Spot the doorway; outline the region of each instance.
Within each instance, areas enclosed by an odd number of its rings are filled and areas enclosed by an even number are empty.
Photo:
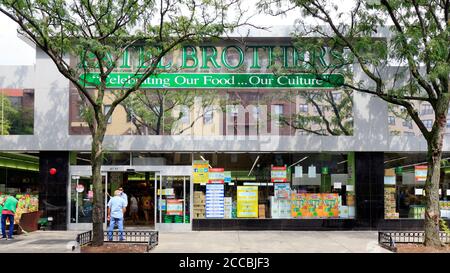
[[[108,194],[108,198],[112,197],[117,189],[122,188],[127,197],[127,208],[124,217],[124,223],[125,227],[139,227],[146,226],[144,227],[154,228],[155,224],[154,208],[155,204],[154,198],[155,192],[155,174],[158,172],[140,171],[129,171],[125,172],[108,172],[108,180],[110,183]]]
[[[192,165],[160,166],[135,166],[101,166],[105,192],[105,220],[107,212],[107,203],[117,189],[123,187],[128,203],[125,215],[125,228],[148,229],[171,231],[192,231],[191,218],[191,194],[192,190],[191,175]],[[79,193],[77,198],[77,189],[81,191],[81,186],[77,186],[77,179],[79,184],[84,183],[83,187],[91,191],[89,196],[93,194],[88,183],[91,176],[91,166],[70,166],[70,175],[68,191],[69,224],[67,229],[74,230],[88,230],[92,228],[92,218],[79,217],[81,200],[89,199]],[[105,221],[105,229],[107,224]]]

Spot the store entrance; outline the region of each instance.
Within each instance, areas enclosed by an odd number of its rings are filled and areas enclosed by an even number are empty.
[[[153,166],[149,165],[138,165],[128,166],[120,165],[118,166],[102,166],[101,170],[104,177],[105,201],[105,217],[107,212],[107,204],[111,197],[113,197],[115,191],[121,188],[126,195],[127,203],[124,226],[128,230],[133,230],[152,229],[170,231],[192,231],[191,222],[190,192],[192,192],[191,175],[192,165],[178,165],[174,166],[162,165]],[[77,189],[81,190],[87,187],[89,198],[94,193],[88,184],[83,187],[77,185],[77,179],[91,176],[91,171],[90,166],[84,165],[80,166],[74,165],[70,167],[70,172],[72,179],[72,186],[70,189],[70,195],[74,201],[67,200],[74,205],[70,208],[71,214],[78,215],[77,206]],[[83,219],[83,223],[79,220],[82,218],[74,216],[67,228],[71,230],[87,230],[92,228],[91,218]],[[79,194],[78,198],[88,199]],[[106,220],[104,228],[107,228]]]
[[[124,223],[125,227],[131,228],[135,226],[145,226],[150,228],[154,228],[155,224],[154,210],[155,206],[155,176],[156,172],[140,172],[133,171],[129,172],[108,172],[108,180],[110,181],[110,185],[108,193],[109,197],[113,197],[115,189],[116,191],[121,187],[126,195],[128,204],[126,212],[124,216]]]

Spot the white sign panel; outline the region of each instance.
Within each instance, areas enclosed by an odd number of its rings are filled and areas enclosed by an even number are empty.
[[[302,178],[303,174],[303,167],[301,166],[295,166],[295,178]]]
[[[334,189],[341,189],[342,187],[342,183],[340,182],[335,182],[334,185]]]
[[[224,185],[222,184],[207,184],[206,187],[206,218],[224,218]]]
[[[384,176],[384,184],[387,185],[395,185],[396,183],[396,177],[394,176]]]
[[[309,165],[308,172],[308,177],[311,178],[315,178],[316,176],[316,167],[312,165],[310,167]]]
[[[415,191],[415,195],[423,195],[423,189],[419,188],[416,188]]]

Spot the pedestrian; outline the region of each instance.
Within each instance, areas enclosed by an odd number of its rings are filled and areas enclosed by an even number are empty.
[[[135,196],[131,195],[130,200],[130,213],[132,218],[133,224],[136,224],[136,221],[138,221],[138,202],[136,197]]]
[[[117,189],[114,193],[114,197],[111,198],[108,203],[108,211],[107,218],[110,223],[108,231],[108,237],[109,241],[112,241],[113,235],[112,237],[114,226],[117,224],[119,231],[120,240],[123,241],[123,227],[124,215],[126,211],[126,204],[123,198],[119,195],[122,193],[118,190]]]
[[[126,206],[128,206],[128,198],[122,187],[118,188],[118,189],[120,192],[120,197],[122,197],[125,201]]]
[[[9,222],[9,234],[8,239],[14,239],[13,237],[14,225],[14,216],[18,205],[18,201],[15,197],[10,195],[3,200],[1,206],[3,207],[2,210],[1,223],[2,223],[1,227],[2,231],[2,239],[5,240],[7,239],[6,232],[6,221],[8,218]]]

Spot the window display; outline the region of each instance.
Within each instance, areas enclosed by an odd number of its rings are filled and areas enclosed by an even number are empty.
[[[10,195],[15,196],[15,197],[18,201],[17,207],[14,219],[14,224],[18,224],[22,215],[23,214],[28,213],[37,212],[39,207],[39,199],[38,195],[30,194],[18,194],[10,193],[12,194],[5,193],[7,194],[0,194],[0,200],[2,200],[8,196]]]
[[[427,175],[426,153],[407,154],[385,153],[384,197],[385,219],[396,219],[400,218],[419,219],[424,219],[425,207],[425,182]],[[450,179],[450,165],[448,162],[450,154],[444,153],[441,163],[440,186],[440,212],[442,218],[450,218],[449,196],[448,191]]]
[[[267,154],[252,155],[248,154],[203,154],[198,156],[193,164],[194,189],[193,218],[198,219],[263,219],[267,218],[278,219],[315,219],[324,218],[346,219],[355,217],[355,210],[354,177],[352,173],[354,161],[353,155],[339,154],[287,154],[283,155]],[[234,155],[239,160],[231,160]]]

